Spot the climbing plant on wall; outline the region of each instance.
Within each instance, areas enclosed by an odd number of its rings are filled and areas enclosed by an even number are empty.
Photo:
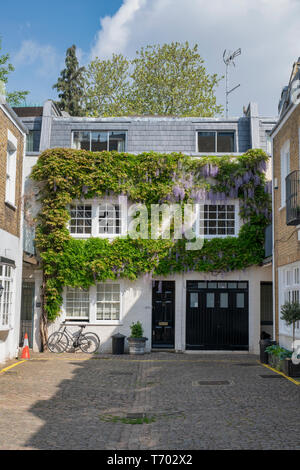
[[[137,155],[113,152],[93,152],[55,148],[42,153],[32,171],[31,177],[39,183],[40,190],[39,197],[41,205],[36,232],[36,244],[39,251],[44,277],[44,310],[47,320],[53,321],[59,314],[64,286],[87,288],[97,281],[122,278],[134,280],[142,274],[165,275],[176,272],[196,271],[207,272],[223,272],[242,269],[255,264],[260,264],[264,257],[264,228],[270,223],[271,209],[270,189],[265,177],[267,156],[262,150],[250,150],[241,156],[208,156],[196,158],[177,153],[163,154],[150,152]],[[238,198],[240,202],[240,216],[244,222],[237,237],[228,237],[205,240],[201,250],[186,251],[185,240],[115,238],[112,242],[102,238],[72,239],[67,227],[70,216],[68,206],[72,201],[103,197],[111,195],[125,195],[132,201],[148,205],[158,203],[187,203],[209,201],[224,201]]]

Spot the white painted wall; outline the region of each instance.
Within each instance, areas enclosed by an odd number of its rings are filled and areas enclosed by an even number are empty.
[[[16,266],[14,270],[14,277],[13,290],[14,288],[12,303],[12,313],[11,317],[10,328],[6,330],[0,329],[0,363],[2,363],[9,359],[16,357],[16,351],[19,344],[20,320],[21,298],[22,274],[22,237],[19,238],[0,229],[0,256],[8,258],[14,261]]]
[[[186,281],[190,280],[249,281],[249,353],[259,354],[260,329],[260,282],[271,281],[271,266],[263,267],[254,266],[244,270],[218,275],[192,272],[165,277],[157,277],[156,280],[174,280],[176,288],[175,293],[175,351],[185,351],[185,322],[186,300]],[[88,324],[86,331],[94,331],[99,335],[101,342],[100,352],[111,353],[112,340],[111,336],[117,332],[130,336],[130,324],[138,320],[142,322],[144,329],[144,333],[148,340],[146,344],[147,351],[151,350],[152,324],[152,281],[147,275],[136,281],[120,280],[122,299],[122,311],[119,324]],[[34,322],[35,326],[34,341],[34,349],[39,350],[39,326],[40,308],[35,307]],[[41,271],[36,270],[36,302],[40,302]],[[60,324],[64,319],[64,309],[62,305],[62,314],[57,321],[49,326],[49,334],[58,329]],[[69,328],[75,331],[79,328],[72,322]],[[126,352],[129,347],[125,341]]]
[[[287,349],[292,350],[292,342],[293,338],[292,333],[292,326],[287,326],[285,322],[280,319],[280,307],[285,303],[284,292],[286,289],[293,290],[300,290],[300,284],[295,284],[294,279],[294,268],[300,268],[300,262],[296,262],[284,266],[278,269],[278,285],[276,290],[278,294],[279,318],[279,344]],[[287,270],[290,270],[292,273],[292,283],[290,286],[286,286],[286,274],[285,276]],[[295,328],[295,339],[300,341],[300,328]]]

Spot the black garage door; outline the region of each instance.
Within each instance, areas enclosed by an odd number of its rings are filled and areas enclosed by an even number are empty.
[[[186,349],[195,350],[248,350],[249,343],[248,338],[248,282],[235,281],[225,282],[187,281],[186,331]]]

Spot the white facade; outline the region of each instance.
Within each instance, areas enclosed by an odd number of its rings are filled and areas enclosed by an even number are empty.
[[[223,281],[249,281],[249,353],[259,354],[259,343],[261,331],[260,316],[260,283],[271,280],[271,266],[261,267],[256,266],[240,271],[235,271],[219,275],[194,272],[172,275],[165,277],[155,277],[153,280],[170,280],[175,281],[175,351],[186,351],[186,282],[190,280]],[[147,351],[151,351],[152,326],[152,279],[146,275],[136,281],[122,280],[112,282],[120,285],[121,299],[120,321],[95,322],[95,317],[86,323],[86,331],[93,331],[97,333],[101,340],[100,352],[111,353],[112,342],[111,336],[116,333],[121,333],[130,337],[130,326],[132,322],[140,321],[144,329],[144,334],[148,339],[146,345]],[[61,315],[49,328],[49,334],[57,330],[66,318],[66,297],[64,291],[64,301],[61,311]],[[42,280],[40,271],[36,271],[36,306],[40,303],[39,293]],[[76,331],[83,322],[66,321],[67,326],[72,330]],[[41,310],[38,306],[35,310],[34,324],[38,327]],[[34,349],[38,350],[40,345],[38,334],[34,335]],[[92,294],[90,301],[95,305],[95,298]],[[129,350],[126,342],[124,350]],[[95,286],[91,286],[91,290],[95,290]]]
[[[292,343],[293,339],[292,332],[292,325],[288,326],[281,318],[280,309],[283,304],[288,301],[300,301],[300,261],[292,263],[278,269],[278,295],[279,317],[279,344],[287,349],[292,350]],[[300,322],[297,321],[295,331],[295,339],[300,341]]]
[[[21,305],[22,266],[22,255],[23,251],[22,244],[23,243],[22,238],[18,238],[0,229],[0,259],[4,260],[0,264],[3,271],[7,266],[11,268],[10,285],[10,291],[7,296],[10,305],[8,306],[9,312],[8,322],[3,322],[0,326],[0,363],[4,362],[9,359],[15,357],[19,342],[20,313]],[[2,296],[2,303],[4,303],[4,299],[5,293]],[[5,277],[3,277],[2,283],[5,282]],[[5,258],[9,260],[9,262],[5,262]],[[14,265],[10,262],[13,261]]]

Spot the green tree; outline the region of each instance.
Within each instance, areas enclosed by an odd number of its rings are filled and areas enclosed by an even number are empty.
[[[15,70],[13,66],[9,61],[10,57],[8,53],[0,56],[0,84],[2,83],[1,89],[1,93],[5,95],[5,89],[8,82],[8,78],[9,74]],[[17,106],[21,104],[29,93],[28,91],[15,91],[13,92],[6,93],[6,99],[8,103],[12,106]],[[0,51],[1,49],[1,40],[0,38]]]
[[[121,54],[113,54],[111,59],[103,60],[97,58],[89,64],[85,76],[86,82],[85,103],[86,113],[91,116],[108,115],[120,115],[128,113],[129,109],[128,95],[130,94],[129,73],[130,62]]]
[[[281,306],[281,319],[285,321],[288,326],[292,324],[293,334],[293,349],[294,351],[295,332],[295,328],[296,322],[300,321],[300,306],[299,302],[287,302]]]
[[[76,46],[74,45],[67,49],[65,62],[66,68],[62,70],[56,84],[52,87],[57,90],[60,101],[57,103],[60,109],[67,112],[73,116],[79,116],[83,115],[82,102],[84,91],[84,77],[85,67],[79,67],[79,63],[76,54]]]
[[[187,41],[183,44],[176,42],[168,44],[148,46],[137,52],[137,56],[133,61],[133,70],[132,74],[133,82],[133,107],[137,113],[182,116],[198,116],[209,117],[222,112],[222,107],[216,104],[215,89],[220,80],[216,74],[210,75],[205,70],[204,61],[199,54],[197,45],[191,48]]]
[[[120,54],[114,55],[111,60],[101,60],[97,58],[90,63],[86,76],[87,88],[85,104],[88,115],[113,115],[136,114],[187,116],[213,116],[222,112],[222,107],[216,104],[215,90],[220,80],[216,74],[209,75],[204,65],[204,61],[198,52],[198,46],[190,47],[188,42],[183,43],[174,42],[170,44],[156,45],[150,45],[136,52],[136,57],[130,61]]]

